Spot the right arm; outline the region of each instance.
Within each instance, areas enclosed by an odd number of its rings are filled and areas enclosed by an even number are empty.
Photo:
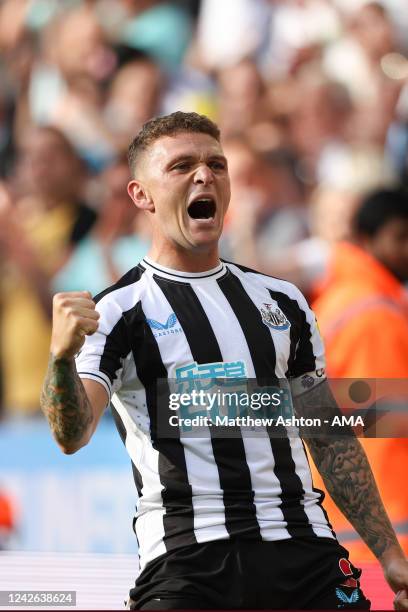
[[[109,400],[105,388],[93,380],[81,380],[77,374],[74,357],[83,345],[86,336],[97,332],[99,314],[95,309],[95,305],[88,292],[71,292],[58,294],[53,299],[53,325],[50,357],[41,397],[41,407],[48,421],[54,437],[63,452],[67,454],[72,454],[88,443]]]

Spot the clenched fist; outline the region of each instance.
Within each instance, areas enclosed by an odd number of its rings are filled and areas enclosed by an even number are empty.
[[[95,304],[89,292],[66,292],[56,294],[53,299],[53,321],[51,345],[51,353],[57,358],[73,358],[80,349],[84,343],[86,335],[91,335],[97,331],[98,325],[99,314],[95,309]]]

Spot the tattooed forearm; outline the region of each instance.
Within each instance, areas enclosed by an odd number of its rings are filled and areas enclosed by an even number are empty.
[[[330,425],[323,425],[317,436],[306,429],[302,432],[308,444],[312,456],[328,491],[337,505],[379,560],[390,547],[399,547],[394,531],[384,508],[369,464],[363,448],[351,429],[336,432]],[[327,420],[331,423],[334,416],[341,414],[326,381],[307,393],[296,400],[296,411],[301,417],[320,417],[322,421]]]
[[[92,410],[82,383],[77,374],[73,360],[67,359],[57,359],[51,354],[41,397],[41,407],[48,421],[53,434],[57,441],[67,452],[77,450],[81,441],[87,433],[92,422]]]

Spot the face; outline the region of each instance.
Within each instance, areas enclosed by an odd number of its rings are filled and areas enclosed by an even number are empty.
[[[80,164],[63,139],[56,133],[35,128],[27,137],[21,152],[21,170],[27,181],[30,191],[39,195],[62,197],[66,194],[72,192],[72,185],[79,182],[80,170]]]
[[[381,262],[402,282],[408,281],[408,219],[390,219],[377,233],[374,238],[370,239],[369,249],[374,256]]]
[[[162,78],[159,70],[152,62],[144,61],[134,61],[120,69],[114,79],[107,107],[108,117],[112,117],[112,125],[116,131],[122,131],[127,133],[138,125],[142,126],[147,120],[156,114],[159,101]]]
[[[158,139],[141,155],[136,172],[137,178],[129,183],[128,192],[135,204],[149,213],[153,224],[153,241],[175,249],[180,248],[190,251],[208,251],[216,246],[222,231],[223,222],[230,198],[230,183],[226,159],[219,143],[209,135],[200,133],[181,133],[174,136],[165,136]]]

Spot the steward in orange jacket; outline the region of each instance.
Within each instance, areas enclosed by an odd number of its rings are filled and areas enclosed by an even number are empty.
[[[327,279],[322,292],[313,305],[326,347],[328,378],[349,378],[406,379],[405,388],[408,388],[408,296],[401,281],[408,281],[408,197],[400,191],[381,191],[368,197],[356,215],[355,226],[357,243],[340,243],[335,247]],[[408,438],[370,438],[362,441],[375,476],[384,504],[404,551],[408,555],[408,488],[406,475],[408,467]],[[334,529],[341,542],[350,552],[350,559],[355,562],[375,559],[327,494],[325,506]],[[313,473],[315,485],[325,490],[318,472]]]

